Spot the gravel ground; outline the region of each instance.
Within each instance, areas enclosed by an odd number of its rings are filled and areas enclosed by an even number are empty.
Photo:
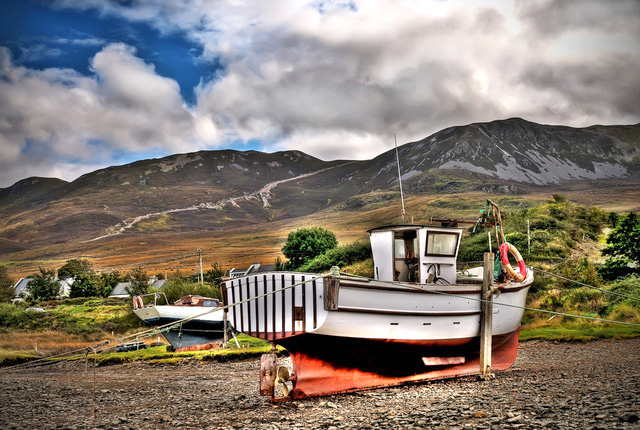
[[[98,367],[95,371],[95,390],[93,368],[85,371],[82,365],[56,365],[18,371],[0,371],[0,429],[50,428],[73,429],[255,428],[260,429],[305,428],[387,428],[498,429],[509,428],[532,429],[640,429],[640,339],[583,343],[558,343],[535,341],[521,343],[517,362],[511,370],[499,372],[494,380],[484,381],[469,377],[292,402],[270,403],[258,395],[259,360],[225,363],[186,364],[171,366],[140,364]]]

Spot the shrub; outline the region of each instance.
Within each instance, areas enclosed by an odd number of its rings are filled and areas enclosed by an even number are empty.
[[[221,300],[221,293],[218,285],[202,284],[190,281],[184,278],[178,277],[172,279],[165,283],[161,289],[152,291],[153,292],[163,292],[166,296],[169,303],[173,303],[180,298],[187,295],[199,295],[214,298]]]
[[[640,323],[640,310],[628,304],[620,304],[613,307],[611,312],[609,316],[610,319],[618,321],[633,322]]]
[[[631,275],[624,278],[618,279],[609,286],[609,291],[625,296],[632,297],[630,298],[624,297],[611,294],[607,294],[607,305],[603,311],[606,313],[611,313],[614,308],[619,305],[624,304],[640,309],[640,276],[636,275]]]
[[[360,241],[328,250],[327,252],[314,258],[303,265],[297,270],[316,273],[329,270],[332,266],[336,266],[343,268],[353,263],[365,260],[372,257],[371,247],[369,242]]]
[[[6,266],[0,266],[0,301],[10,301],[14,296],[14,290],[13,288],[14,284],[13,279],[9,276],[9,272]]]
[[[465,262],[476,261],[482,261],[484,253],[489,251],[488,238],[485,230],[481,233],[473,234],[463,238],[461,242],[458,255],[458,259]],[[492,241],[494,241],[494,237],[492,235]],[[493,245],[495,249],[495,242]]]

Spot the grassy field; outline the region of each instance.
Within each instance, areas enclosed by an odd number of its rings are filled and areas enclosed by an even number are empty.
[[[341,244],[369,238],[365,231],[376,226],[402,222],[399,198],[375,202],[375,193],[357,198],[373,201],[357,208],[344,204],[330,206],[311,215],[276,221],[265,220],[260,223],[220,229],[185,232],[157,229],[167,219],[161,217],[142,224],[139,229],[92,242],[58,243],[29,248],[5,255],[2,264],[6,265],[15,279],[38,272],[39,267],[61,267],[67,259],[80,257],[89,259],[95,269],[105,271],[115,269],[126,271],[141,264],[149,273],[173,273],[178,270],[187,274],[194,274],[198,261],[196,249],[202,248],[205,268],[216,261],[226,269],[245,267],[256,261],[271,265],[279,255],[289,232],[302,227],[321,226],[334,232]],[[487,198],[492,198],[504,211],[538,206],[551,199],[550,190],[532,188],[522,195],[492,195],[481,193],[440,194],[436,195],[407,195],[405,201],[407,215],[404,222],[428,223],[430,218],[456,218],[476,219]],[[572,184],[558,190],[570,200],[582,204],[596,205],[607,211],[639,210],[640,191],[638,187],[621,187],[613,191],[608,188],[580,188],[579,184]],[[221,216],[212,212],[211,216]],[[175,213],[172,217],[182,216]]]
[[[225,269],[245,267],[256,261],[269,265],[280,255],[288,233],[301,227],[322,226],[334,232],[340,244],[369,239],[366,230],[382,224],[400,223],[399,201],[371,193],[344,204],[333,206],[309,216],[217,231],[191,232],[158,231],[166,218],[151,221],[136,231],[94,242],[49,245],[12,254],[10,260],[1,262],[22,276],[37,271],[37,266],[60,267],[67,259],[78,256],[89,259],[97,270],[116,268],[124,272],[141,264],[150,274],[180,271],[186,276],[195,273],[197,262],[196,248],[202,248],[205,271],[215,261]],[[23,308],[0,303],[0,361],[11,362],[85,347],[141,329],[141,322],[132,314],[130,301],[109,301],[90,299],[77,299],[40,304],[48,311],[44,313],[26,313]],[[607,303],[602,295],[584,291],[538,275],[529,297],[529,306],[585,315],[595,315],[640,323],[640,312],[617,303]],[[571,237],[557,234],[551,239],[538,242],[556,247],[553,261],[533,262],[546,270],[564,270],[561,274],[590,283],[590,274],[594,272],[594,262],[599,258],[603,237],[579,241],[573,236],[584,237],[594,232],[578,230],[574,222],[561,226],[562,231],[573,232]],[[520,338],[571,341],[640,336],[638,328],[628,326],[577,322],[568,319],[526,315]],[[405,223],[429,223],[430,218],[457,218],[476,219],[488,196],[480,193],[460,193],[453,195],[407,196],[406,200],[407,216]],[[269,346],[244,339],[242,348],[222,353],[217,350],[183,355],[167,353],[160,348],[153,348],[135,353],[103,353],[104,361],[126,362],[132,360],[222,359],[227,354],[241,357],[262,351]],[[564,195],[571,201],[599,203],[607,210],[637,209],[640,193],[637,189],[623,188],[607,204],[608,189],[580,189],[577,184]],[[502,195],[492,199],[507,213],[527,209],[529,214],[549,221],[552,213],[544,206],[552,197],[538,191],[523,195]],[[352,273],[372,273],[371,261],[366,261],[346,269]],[[505,217],[505,226],[522,228],[523,217]],[[573,212],[559,211],[557,202],[552,209],[563,214]],[[486,246],[479,242],[478,250]]]

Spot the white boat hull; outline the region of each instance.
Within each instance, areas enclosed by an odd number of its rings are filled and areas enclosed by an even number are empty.
[[[315,274],[273,272],[226,280],[222,288],[225,304],[234,305],[229,308],[229,321],[241,332],[282,345],[290,352],[294,366],[295,382],[291,397],[298,398],[438,378],[479,372],[480,296],[481,284],[441,285],[370,281],[349,277],[336,277],[331,281],[320,279]],[[494,298],[492,321],[492,338],[493,370],[507,369],[516,358],[519,328],[527,293],[533,278],[530,274],[522,283],[496,284],[501,294]]]

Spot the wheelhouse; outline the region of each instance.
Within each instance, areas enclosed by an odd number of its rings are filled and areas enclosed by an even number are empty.
[[[372,248],[374,264],[374,276],[376,280],[424,283],[447,283],[454,284],[456,280],[456,262],[463,228],[417,225],[392,225],[373,229],[368,231]]]

